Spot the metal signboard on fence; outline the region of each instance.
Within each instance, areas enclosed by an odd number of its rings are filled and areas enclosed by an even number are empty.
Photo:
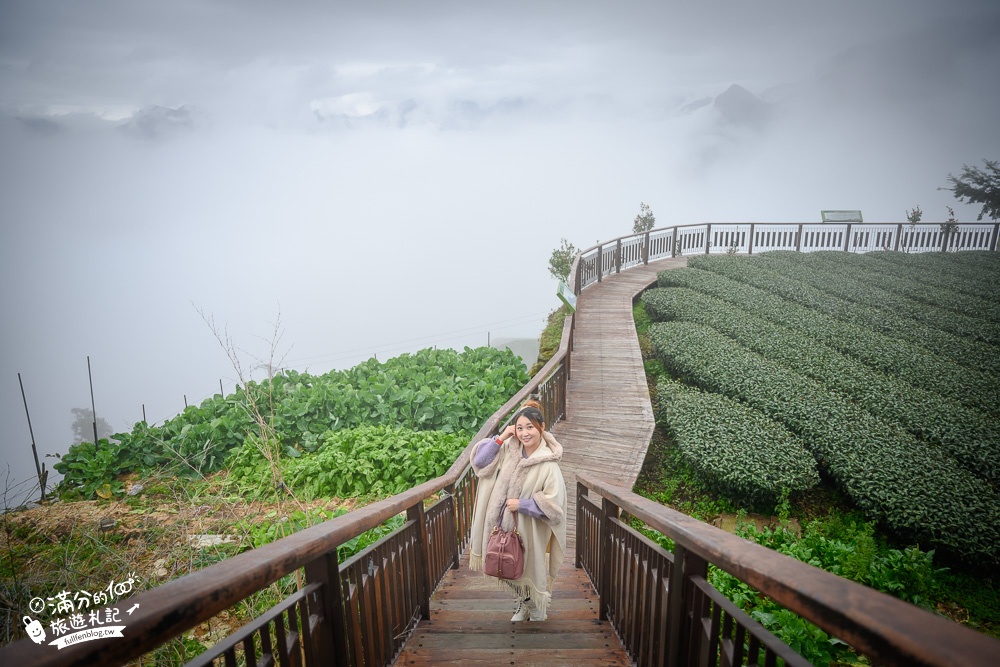
[[[564,303],[571,313],[574,313],[576,309],[576,296],[570,288],[560,280],[557,290],[557,295]]]
[[[857,223],[863,222],[861,210],[821,210],[822,222],[826,223],[831,222],[842,223],[846,222]]]

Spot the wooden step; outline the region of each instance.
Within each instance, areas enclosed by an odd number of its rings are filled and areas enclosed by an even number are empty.
[[[496,580],[469,570],[467,556],[463,557],[460,569],[450,571],[430,600],[431,618],[420,622],[394,663],[395,667],[464,666],[518,666],[628,667],[631,663],[609,623],[598,620],[598,598],[585,572],[574,567],[573,553],[569,553],[561,566],[553,588],[547,620],[542,622],[513,622],[509,620],[517,604],[509,589],[499,587]]]

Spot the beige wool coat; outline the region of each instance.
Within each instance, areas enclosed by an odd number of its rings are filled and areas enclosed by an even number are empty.
[[[521,597],[530,597],[537,608],[544,614],[551,599],[551,586],[565,556],[567,498],[566,485],[559,465],[564,449],[547,430],[543,435],[543,441],[532,455],[524,459],[522,446],[512,447],[510,440],[501,447],[495,459],[482,468],[473,467],[478,479],[478,488],[473,517],[470,562],[472,570],[482,571],[487,541],[508,498],[534,499],[546,519],[540,519],[518,513],[517,526],[525,547],[525,566],[522,578],[508,582]],[[502,527],[509,531],[515,523],[511,512],[503,512]],[[474,460],[478,448],[482,443],[477,443],[471,453]]]

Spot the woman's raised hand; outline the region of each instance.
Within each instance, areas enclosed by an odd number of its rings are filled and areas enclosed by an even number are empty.
[[[508,441],[508,439],[513,438],[515,434],[516,430],[515,426],[512,424],[507,426],[504,430],[498,437],[502,441]]]

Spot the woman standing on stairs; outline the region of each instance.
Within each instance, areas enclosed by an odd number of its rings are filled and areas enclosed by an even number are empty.
[[[483,558],[490,532],[502,516],[502,530],[511,530],[517,514],[517,529],[524,542],[524,571],[521,578],[513,581],[498,580],[511,587],[518,601],[512,621],[544,621],[551,598],[551,586],[565,556],[567,498],[565,482],[559,464],[564,449],[547,430],[539,403],[528,400],[516,414],[511,424],[498,437],[479,441],[471,451],[472,466],[479,479],[472,528],[470,568],[482,572]]]

